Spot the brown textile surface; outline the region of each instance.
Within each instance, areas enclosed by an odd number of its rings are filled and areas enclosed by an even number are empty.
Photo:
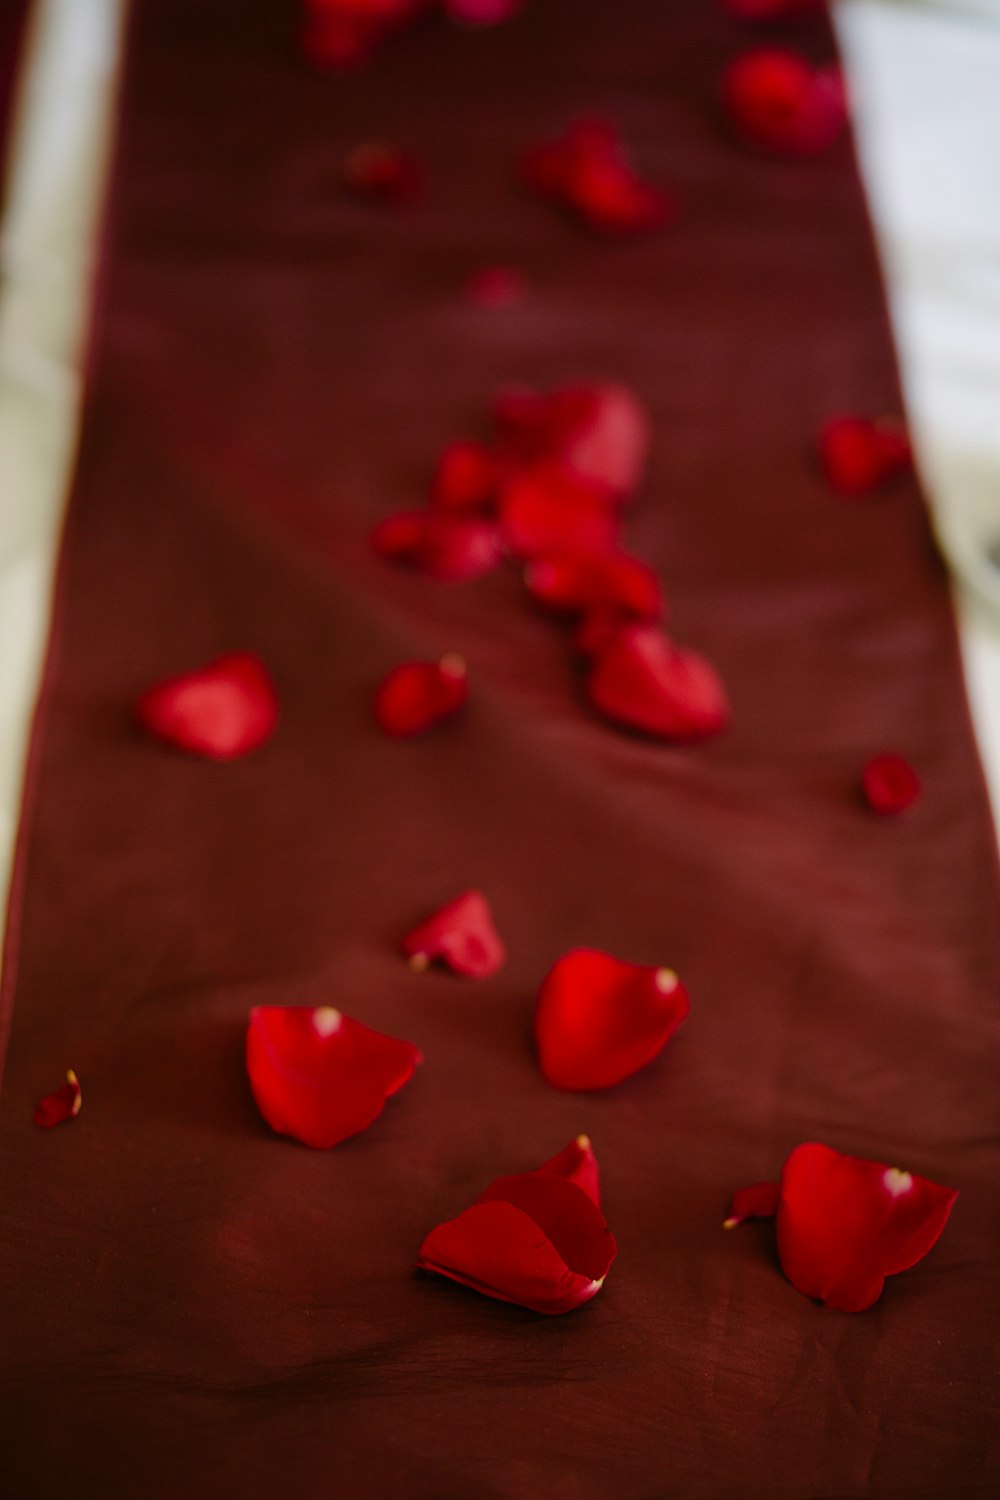
[[[854,507],[836,501],[813,469],[812,433],[832,410],[896,411],[900,396],[872,237],[850,143],[811,163],[763,159],[733,147],[715,106],[720,68],[759,35],[704,0],[533,0],[520,21],[478,34],[430,17],[349,79],[311,74],[295,56],[293,6],[273,0],[136,0],[108,277],[30,780],[3,996],[11,1030],[0,1120],[0,1491],[6,1500],[409,1497],[431,1500],[779,1500],[995,1496],[1000,1485],[998,1099],[1000,911],[992,830],[967,712],[945,579],[915,484]],[[565,635],[529,607],[514,570],[451,587],[392,570],[370,556],[366,532],[380,515],[418,502],[438,445],[476,427],[495,385],[615,378],[634,386],[656,421],[652,471],[626,536],[661,571],[676,635],[716,661],[732,693],[733,729],[704,747],[672,748],[614,732],[582,708]],[[730,1191],[776,1173],[788,1149],[809,1138],[915,1170],[962,1190],[941,1243],[864,1315],[832,1313],[802,1297],[779,1273],[769,1224],[721,1230]],[[411,1272],[421,1237],[501,1173],[535,1166],[583,1129],[593,1136],[620,1255],[600,1296],[577,1313],[549,1320]],[[253,1003],[328,1003],[420,1046],[427,1061],[369,1132],[327,1154],[273,1136],[256,1115],[242,1067],[244,1019]],[[602,1096],[561,1095],[540,1080],[529,1041],[533,997],[550,962],[578,943],[677,968],[693,995],[692,1018],[658,1063]],[[593,109],[613,115],[646,177],[674,186],[686,206],[677,227],[627,244],[597,240],[517,186],[519,149]],[[233,648],[260,652],[283,696],[280,733],[246,761],[217,766],[165,751],[133,730],[130,705],[147,682]],[[395,944],[414,922],[470,884],[488,893],[510,953],[506,969],[483,984],[409,971]],[[417,743],[381,738],[369,718],[372,686],[398,660],[452,649],[468,656],[474,698],[464,718]],[[425,155],[434,181],[426,203],[398,216],[344,200],[337,179],[347,150],[376,136]],[[926,795],[905,819],[878,821],[857,800],[859,766],[879,749],[899,749],[921,770]],[[502,314],[468,306],[457,291],[467,272],[499,260],[523,267],[533,294]],[[82,1115],[51,1133],[32,1125],[32,1106],[73,1065],[84,1083]],[[775,32],[825,59],[833,46],[825,19]]]

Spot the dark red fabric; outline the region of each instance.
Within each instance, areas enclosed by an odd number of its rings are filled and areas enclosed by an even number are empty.
[[[31,6],[31,0],[3,0],[0,4],[0,207],[4,201],[7,175],[9,171],[9,134],[10,118],[24,53],[23,48],[27,20]]]
[[[718,80],[749,28],[706,0],[536,0],[511,24],[476,33],[429,16],[353,77],[320,77],[295,56],[296,6],[276,0],[137,0],[109,276],[33,763],[3,995],[12,1026],[0,1121],[0,1493],[25,1500],[243,1499],[624,1500],[987,1499],[1000,1484],[997,1273],[1000,1203],[997,1093],[1000,914],[993,836],[963,694],[946,583],[914,480],[851,508],[829,494],[813,437],[829,413],[899,411],[900,397],[876,260],[850,141],[807,163],[741,152],[720,115]],[[573,679],[567,634],[533,606],[513,569],[450,585],[385,566],[368,549],[378,519],[421,500],[443,443],[469,434],[496,386],[596,380],[631,385],[654,419],[650,479],[625,519],[624,545],[654,563],[671,604],[671,633],[717,665],[732,701],[732,728],[708,743],[681,748],[632,737],[592,717]],[[864,1314],[837,1314],[802,1297],[777,1268],[771,1224],[721,1228],[733,1188],[770,1177],[795,1143],[812,1139],[949,1184],[961,1194],[942,1241]],[[582,1131],[592,1137],[619,1259],[598,1298],[549,1320],[412,1271],[419,1244],[497,1176],[530,1170]],[[422,1050],[420,1073],[366,1133],[327,1154],[278,1138],[257,1116],[242,1065],[251,1006],[329,1004]],[[556,1092],[540,1078],[529,1033],[538,984],[558,955],[581,944],[678,971],[691,995],[691,1018],[657,1062],[598,1097]],[[642,178],[671,186],[685,210],[671,229],[623,244],[597,241],[518,184],[517,153],[584,112],[613,115]],[[271,743],[226,766],[171,754],[135,729],[131,706],[147,684],[234,649],[259,653],[279,687],[282,720]],[[505,968],[476,986],[399,961],[398,934],[470,886],[484,892],[509,951]],[[393,741],[372,724],[371,694],[394,664],[465,655],[474,691],[462,716],[423,740]],[[343,195],[340,167],[354,145],[389,138],[428,161],[429,197],[397,217]],[[858,767],[888,745],[915,765],[925,792],[904,819],[874,819],[857,796]],[[532,296],[501,312],[472,307],[460,291],[478,266],[517,263]],[[39,1131],[32,1108],[72,1063],[87,1105],[66,1129]],[[820,62],[833,58],[827,23],[814,15],[772,33]]]

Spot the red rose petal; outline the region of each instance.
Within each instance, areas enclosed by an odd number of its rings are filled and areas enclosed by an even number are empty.
[[[410,957],[412,967],[425,968],[435,959],[442,961],[456,973],[473,978],[487,978],[496,973],[505,961],[506,953],[495,927],[489,905],[480,892],[471,890],[462,894],[408,934],[402,941],[402,951]]]
[[[278,705],[274,684],[260,659],[251,653],[233,653],[216,659],[198,671],[160,681],[144,693],[137,704],[137,717],[143,728],[155,738],[190,753],[218,760],[227,760],[243,756],[267,742],[277,725]]]
[[[252,1010],[246,1039],[246,1065],[252,1092],[262,1116],[274,1130],[315,1148],[329,1148],[369,1127],[381,1113],[387,1099],[406,1084],[423,1058],[413,1043],[389,1037],[329,1007],[261,1006]]]
[[[82,1091],[76,1074],[71,1068],[66,1075],[67,1082],[57,1090],[40,1100],[34,1111],[34,1123],[43,1128],[51,1128],[78,1115],[82,1105]]]
[[[464,25],[476,27],[486,27],[502,23],[515,17],[523,10],[524,0],[443,0],[444,10],[450,18]]]
[[[906,429],[901,422],[888,418],[875,420],[859,416],[842,416],[828,420],[822,427],[819,437],[820,460],[828,482],[843,495],[853,498],[864,495],[912,468],[912,453]]]
[[[375,527],[371,539],[373,549],[381,558],[405,563],[432,577],[446,581],[466,581],[477,578],[493,570],[504,557],[503,537],[497,524],[480,517],[456,516],[426,512],[403,512],[386,518]]]
[[[709,662],[693,651],[676,646],[662,631],[653,626],[631,625],[619,629],[599,648],[587,684],[588,697],[595,707],[612,721],[667,739],[686,741],[706,738],[723,730],[729,721],[729,708],[722,682]]]
[[[812,155],[830,148],[843,133],[848,118],[843,80],[837,68],[813,68],[806,58],[788,49],[764,48],[745,53],[731,63],[724,74],[722,88],[723,101],[736,134],[747,143],[783,155]]]
[[[426,185],[423,165],[415,155],[391,143],[383,142],[370,142],[357,147],[348,157],[344,167],[344,179],[347,189],[356,196],[397,206],[413,202],[423,194]]]
[[[625,499],[639,487],[645,471],[652,432],[648,415],[636,396],[624,386],[611,383],[566,386],[545,395],[515,388],[500,391],[494,399],[493,412],[505,449],[521,464],[544,458],[559,460],[566,469],[606,490],[614,498]]]
[[[550,1315],[572,1311],[596,1295],[618,1251],[600,1210],[583,1189],[564,1176],[543,1171],[499,1178],[464,1213],[432,1230],[418,1251],[417,1266],[458,1282],[487,1296]]]
[[[501,473],[501,462],[498,456],[484,444],[472,441],[457,441],[448,444],[439,456],[430,492],[430,504],[433,510],[451,514],[483,511],[493,503]]]
[[[733,1196],[729,1215],[724,1222],[724,1228],[732,1228],[751,1218],[773,1218],[777,1212],[780,1195],[780,1183],[759,1183],[736,1191]]]
[[[618,132],[610,122],[602,119],[585,119],[572,124],[563,136],[528,150],[522,158],[522,172],[529,186],[569,207],[592,228],[614,234],[641,233],[662,226],[673,218],[677,209],[672,197],[642,181],[628,164]]]
[[[899,814],[911,806],[921,794],[921,783],[916,771],[901,755],[889,753],[876,756],[865,765],[862,775],[863,793],[870,808],[878,814],[888,816]]]
[[[784,1164],[777,1218],[778,1254],[786,1276],[798,1290],[844,1312],[862,1311],[874,1303],[881,1293],[885,1277],[909,1269],[925,1256],[940,1236],[958,1193],[921,1177],[875,1162],[843,1154],[821,1144],[808,1143],[795,1147]]]
[[[647,563],[621,550],[595,554],[561,553],[538,556],[529,562],[525,571],[525,583],[534,598],[551,609],[575,613],[603,611],[642,620],[656,620],[662,611],[662,599],[658,579]]]
[[[562,1176],[577,1184],[598,1207],[600,1206],[600,1184],[598,1163],[589,1137],[581,1134],[537,1170]]]
[[[621,522],[604,489],[571,473],[561,464],[555,461],[538,463],[516,472],[503,483],[500,490],[499,513],[501,527],[508,546],[515,555],[526,558],[545,552],[569,551],[598,552],[612,548]]]
[[[541,1071],[549,1083],[558,1088],[577,1091],[609,1088],[629,1076],[653,1060],[686,1018],[690,1008],[689,995],[672,970],[625,962],[598,950],[576,948],[557,961],[541,986],[535,1016],[535,1034]]]
[[[528,290],[527,280],[521,272],[513,267],[499,265],[484,267],[470,276],[465,284],[464,293],[468,300],[482,307],[501,309],[512,306],[524,300]]]
[[[423,662],[404,663],[392,670],[377,689],[374,705],[375,720],[385,732],[398,737],[407,737],[421,733],[456,713],[464,704],[468,695],[467,671],[464,659],[456,654],[448,654],[437,663]]]

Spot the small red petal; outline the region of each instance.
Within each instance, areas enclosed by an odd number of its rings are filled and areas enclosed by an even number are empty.
[[[393,736],[406,737],[422,733],[456,713],[464,704],[468,695],[467,669],[463,658],[455,654],[448,654],[437,663],[413,662],[402,664],[391,671],[377,690],[374,705],[375,720],[385,732]]]
[[[504,557],[503,536],[494,522],[478,517],[455,516],[428,512],[404,512],[385,518],[373,531],[371,540],[373,549],[380,557],[408,564],[431,577],[446,581],[466,581],[477,578],[493,570]]]
[[[711,664],[695,652],[676,646],[657,626],[633,625],[621,628],[599,649],[587,684],[588,696],[595,707],[610,720],[652,735],[675,740],[700,740],[722,731],[729,721],[729,707],[722,683]]]
[[[846,98],[842,78],[836,67],[814,69],[805,57],[787,49],[764,48],[745,53],[731,63],[723,76],[722,98],[735,132],[747,143],[783,155],[812,155],[830,148],[842,134],[847,122]]]
[[[581,1187],[560,1174],[542,1171],[500,1178],[490,1186],[468,1210],[432,1230],[419,1249],[417,1266],[458,1282],[487,1296],[552,1316],[573,1310],[592,1298],[600,1288],[617,1253],[616,1243],[598,1207]]]
[[[429,502],[433,510],[450,514],[482,511],[490,507],[494,499],[501,472],[501,462],[498,456],[484,444],[472,441],[456,441],[447,445],[439,457],[432,483]]]
[[[882,754],[871,759],[864,768],[862,775],[862,785],[865,798],[870,808],[878,814],[887,816],[899,814],[911,806],[919,798],[921,791],[920,779],[911,765],[902,757],[897,754]]]
[[[563,387],[545,395],[515,388],[500,391],[493,400],[493,413],[504,447],[520,464],[546,458],[556,460],[576,475],[606,490],[611,497],[624,500],[638,488],[645,472],[652,430],[648,415],[636,396],[624,386],[607,383]]]
[[[577,1184],[598,1207],[600,1206],[600,1184],[598,1163],[589,1136],[579,1135],[560,1152],[537,1170],[562,1176]]]
[[[819,435],[820,460],[828,482],[843,495],[853,497],[864,495],[912,467],[912,456],[908,436],[902,423],[892,419],[874,420],[858,416],[844,416],[831,419],[824,424]]]
[[[573,641],[574,646],[584,657],[591,658],[597,656],[624,627],[635,622],[615,609],[599,608],[590,611],[586,614],[574,634]]]
[[[246,1039],[246,1065],[251,1088],[259,1110],[272,1129],[312,1147],[326,1149],[366,1129],[380,1115],[387,1099],[407,1083],[423,1058],[414,1044],[384,1035],[329,1007],[261,1006],[252,1011]]]
[[[76,1074],[71,1068],[66,1075],[67,1081],[57,1090],[40,1100],[34,1111],[34,1123],[43,1128],[51,1128],[78,1115],[82,1105],[82,1091]]]
[[[622,551],[613,551],[596,554],[560,553],[538,556],[529,562],[525,572],[525,583],[534,598],[551,609],[574,613],[605,611],[624,617],[649,621],[657,619],[662,609],[662,599],[658,579],[647,563]]]
[[[537,191],[554,198],[575,211],[590,227],[615,234],[630,234],[658,228],[673,218],[677,207],[667,194],[641,181],[627,161],[618,132],[606,119],[576,121],[562,137],[528,150],[521,159],[524,179]]]
[[[924,1178],[878,1163],[840,1153],[824,1145],[809,1142],[795,1148],[784,1163],[777,1219],[778,1254],[786,1276],[798,1290],[844,1312],[861,1311],[873,1304],[881,1293],[885,1277],[909,1269],[928,1253],[942,1232],[958,1193]]]
[[[541,1070],[548,1082],[559,1088],[576,1091],[608,1088],[633,1074],[654,1058],[687,1017],[691,1004],[686,990],[672,970],[625,962],[598,950],[576,948],[557,961],[541,986],[535,1016],[535,1033]]]
[[[488,266],[474,273],[465,283],[464,294],[469,301],[483,307],[494,308],[506,308],[517,304],[524,300],[528,290],[527,280],[518,269],[507,266]]]
[[[422,195],[426,185],[423,165],[415,155],[393,144],[384,142],[370,142],[356,148],[349,156],[344,167],[344,181],[348,190],[357,196],[394,205],[410,203]]]
[[[538,463],[513,473],[501,486],[499,505],[500,524],[508,546],[515,555],[526,558],[545,552],[565,551],[596,552],[607,550],[614,545],[620,520],[604,489],[571,473],[558,461]]]
[[[515,17],[523,10],[524,0],[443,0],[445,12],[452,19],[464,25],[476,27],[486,27],[502,23]]]
[[[137,718],[145,730],[159,740],[191,753],[219,761],[241,757],[265,743],[272,736],[278,720],[278,703],[274,685],[263,663],[251,653],[234,653],[216,659],[198,671],[160,681],[144,693],[137,704]]]
[[[780,1183],[759,1183],[735,1192],[732,1199],[729,1216],[724,1222],[724,1227],[732,1228],[751,1218],[773,1218],[777,1212],[780,1194]]]
[[[456,973],[472,978],[487,978],[496,973],[505,961],[506,953],[495,927],[489,905],[480,892],[471,889],[461,895],[407,935],[402,941],[402,951],[409,956],[414,967],[424,968],[433,960],[440,960]]]

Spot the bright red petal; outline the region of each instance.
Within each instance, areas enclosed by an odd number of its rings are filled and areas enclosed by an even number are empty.
[[[563,136],[528,150],[522,159],[522,174],[532,188],[565,204],[594,229],[615,234],[631,234],[657,228],[673,218],[676,208],[672,197],[642,181],[628,163],[617,129],[604,119],[575,121]]]
[[[884,816],[896,815],[908,809],[920,796],[921,784],[917,773],[904,758],[896,754],[882,754],[871,759],[864,768],[862,775],[862,785],[865,798],[870,808],[877,813]]]
[[[381,1113],[387,1099],[405,1085],[422,1059],[415,1045],[377,1032],[331,1008],[266,1006],[253,1009],[247,1033],[246,1060],[251,1089],[262,1116],[277,1133],[286,1134],[314,1148],[329,1148],[367,1128]]]
[[[541,1072],[554,1087],[576,1091],[608,1088],[630,1076],[655,1058],[689,1014],[690,1002],[687,992],[672,970],[625,962],[598,950],[577,948],[558,960],[542,984],[536,1008],[535,1033]]]
[[[453,514],[462,514],[481,511],[490,507],[494,500],[500,475],[500,462],[497,455],[484,444],[472,441],[456,441],[447,445],[439,457],[430,493],[430,505],[433,510]]]
[[[574,474],[606,491],[610,497],[623,500],[634,492],[642,481],[647,463],[651,432],[649,417],[636,396],[626,387],[611,383],[565,386],[545,395],[515,388],[499,391],[493,401],[493,413],[505,449],[522,464],[544,458],[557,460]]]
[[[798,1290],[842,1311],[863,1311],[878,1299],[886,1276],[909,1269],[927,1254],[942,1232],[958,1193],[920,1177],[882,1164],[843,1154],[818,1143],[805,1143],[791,1152],[783,1168],[777,1222],[778,1251],[784,1273]]]
[[[503,540],[499,527],[493,522],[480,517],[439,514],[428,512],[400,512],[386,518],[375,527],[371,539],[373,550],[382,558],[404,563],[432,577],[445,581],[466,581],[480,577],[496,568],[504,556]]]
[[[597,651],[586,689],[591,702],[603,714],[615,722],[663,738],[686,741],[706,738],[723,730],[729,721],[729,706],[720,678],[709,662],[695,652],[676,646],[663,632],[654,626],[636,625],[619,628]]]
[[[271,737],[277,724],[278,706],[274,685],[263,663],[251,653],[236,653],[219,658],[198,671],[164,680],[151,688],[139,699],[136,712],[140,723],[151,735],[177,748],[212,759],[225,760],[240,757],[261,746]]]
[[[489,905],[479,891],[471,890],[461,895],[407,935],[402,942],[403,952],[409,956],[414,967],[425,968],[434,959],[440,960],[455,972],[470,978],[487,978],[496,973],[505,961],[506,953],[495,927]]]
[[[776,48],[762,48],[745,53],[734,60],[725,71],[722,87],[723,101],[736,134],[748,144],[783,155],[812,155],[830,148],[843,133],[847,120],[846,100],[842,78],[836,68],[814,69],[807,59],[795,52]]]
[[[468,698],[467,667],[460,656],[452,654],[444,656],[438,663],[420,662],[404,663],[392,670],[381,684],[375,696],[374,711],[376,722],[386,733],[398,737],[408,737],[422,733],[458,712]]]
[[[72,1070],[67,1070],[67,1081],[57,1090],[40,1100],[34,1111],[34,1123],[43,1128],[51,1128],[79,1114],[82,1104],[82,1092],[76,1073]]]
[[[515,473],[501,486],[499,509],[501,527],[509,548],[519,557],[526,558],[545,552],[568,551],[590,552],[606,550],[613,547],[620,522],[605,490],[572,474],[560,462],[539,463]]]
[[[465,284],[464,293],[469,301],[483,307],[492,308],[506,308],[523,301],[528,292],[528,283],[523,274],[513,266],[487,266],[471,275]]]
[[[401,207],[414,201],[423,195],[426,185],[426,175],[423,165],[415,155],[391,143],[375,141],[361,145],[351,152],[344,165],[344,182],[349,191],[358,197]]]
[[[908,436],[903,424],[892,419],[874,420],[858,416],[843,416],[830,419],[824,424],[819,435],[820,460],[828,482],[841,494],[850,497],[863,496],[910,468],[913,462]]]
[[[609,611],[623,617],[650,621],[658,618],[662,609],[662,599],[658,579],[647,563],[622,551],[610,551],[596,554],[557,553],[535,557],[525,569],[525,583],[534,598],[551,609],[573,613]]]
[[[600,1184],[598,1163],[589,1136],[579,1135],[560,1152],[537,1170],[544,1173],[552,1173],[566,1178],[580,1187],[595,1204],[600,1208]]]
[[[751,1218],[773,1218],[777,1211],[780,1195],[780,1183],[759,1183],[736,1191],[733,1196],[729,1215],[724,1222],[724,1227],[732,1228]]]

